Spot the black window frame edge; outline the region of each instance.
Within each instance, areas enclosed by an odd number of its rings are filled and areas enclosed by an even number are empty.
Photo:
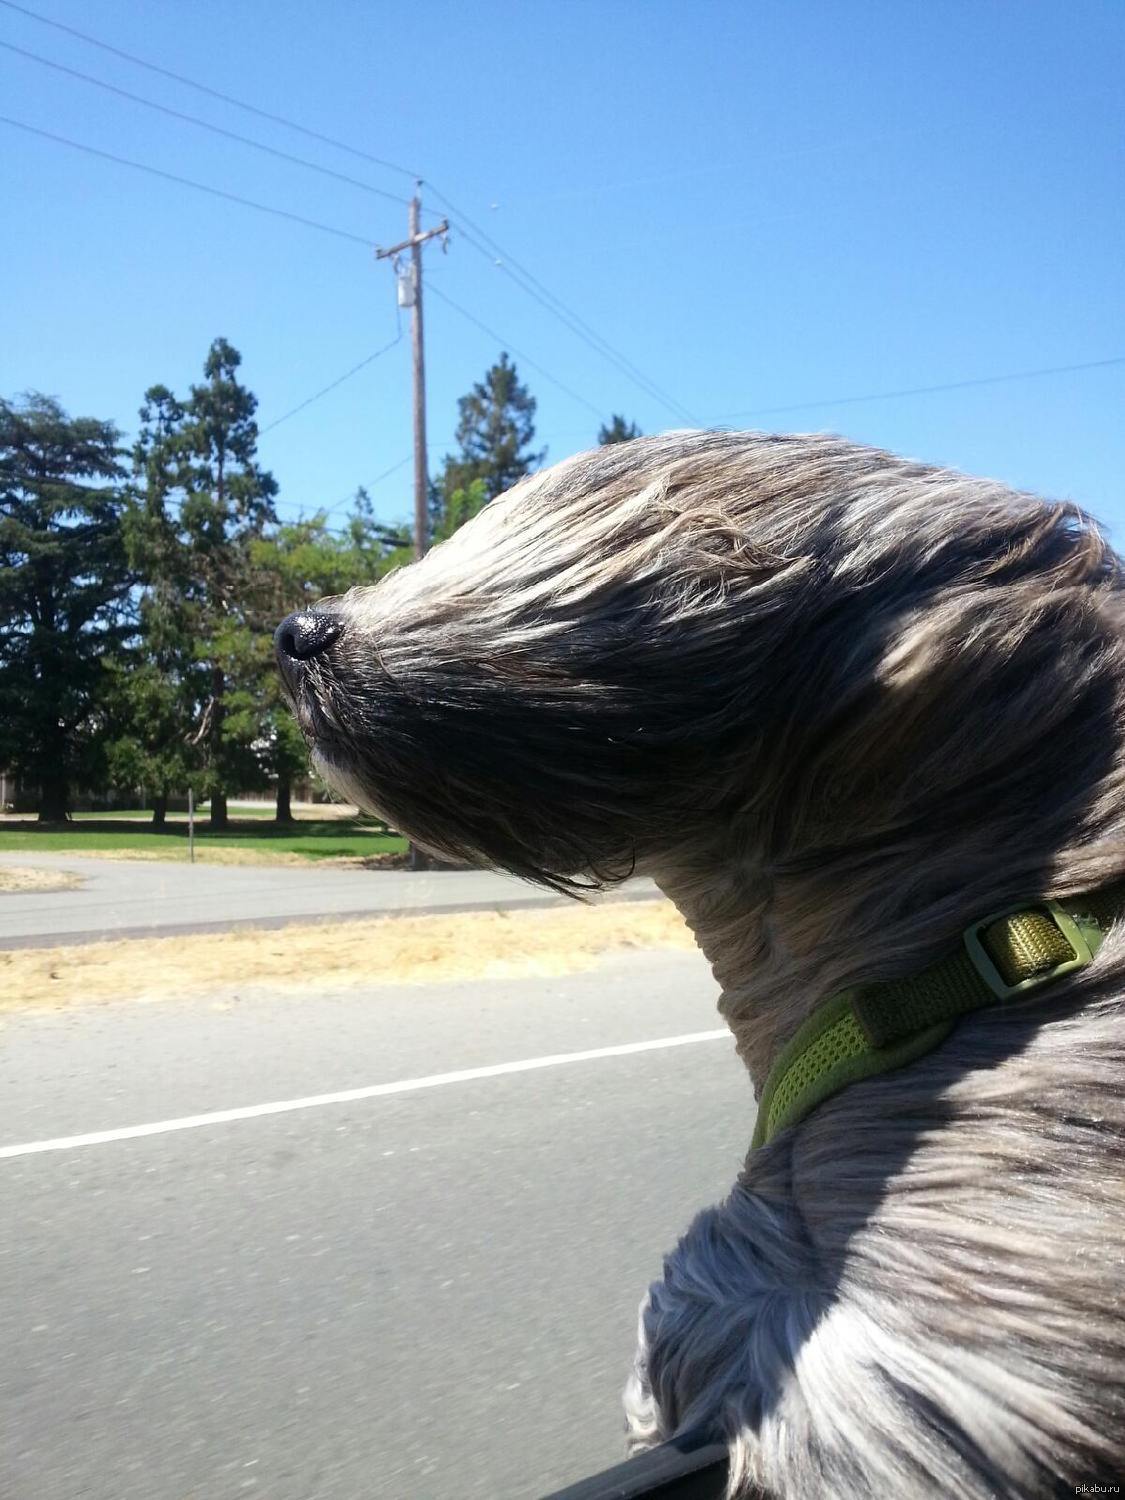
[[[726,1443],[686,1439],[672,1440],[546,1496],[541,1500],[725,1500],[729,1473],[729,1455]]]

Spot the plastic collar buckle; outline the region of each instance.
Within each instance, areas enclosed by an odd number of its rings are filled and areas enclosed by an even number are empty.
[[[1053,900],[1023,903],[992,914],[968,927],[962,936],[969,958],[977,972],[992,992],[1002,1000],[1053,981],[1088,964],[1094,955],[1086,936],[1074,919]],[[1006,982],[984,945],[982,933],[993,924],[1008,917],[1031,912],[1044,913],[1049,917],[1076,955],[1013,984]]]

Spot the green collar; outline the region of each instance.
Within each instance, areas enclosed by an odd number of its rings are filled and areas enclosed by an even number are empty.
[[[1106,931],[1125,909],[1125,880],[1090,895],[1028,903],[982,918],[964,931],[959,948],[921,972],[907,978],[853,988],[831,997],[806,1020],[773,1063],[761,1097],[752,1148],[770,1143],[780,1131],[800,1121],[826,1099],[849,1084],[907,1064],[941,1044],[961,1016],[988,1005],[1023,999],[1028,991],[1050,983],[1087,965],[1098,951]]]

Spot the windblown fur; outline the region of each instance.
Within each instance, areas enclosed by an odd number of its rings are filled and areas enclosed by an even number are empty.
[[[321,766],[342,790],[432,850],[571,891],[647,872],[684,911],[722,987],[721,1007],[758,1089],[780,1047],[825,996],[854,982],[908,974],[949,950],[969,921],[1025,898],[1086,892],[1125,875],[1125,619],[1122,564],[1081,510],[830,438],[676,432],[587,453],[523,482],[417,565],[326,604],[345,621],[339,642],[310,663],[295,706]],[[642,1306],[639,1353],[625,1402],[634,1447],[699,1428],[725,1433],[732,1451],[732,1492],[808,1500],[862,1496],[1039,1497],[1125,1479],[1125,932],[1115,928],[1091,968],[1023,1001],[964,1019],[941,1049],[900,1071],[848,1088],[749,1158],[728,1200],[696,1217]]]

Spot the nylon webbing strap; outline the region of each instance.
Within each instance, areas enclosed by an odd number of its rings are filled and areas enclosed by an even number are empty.
[[[846,1085],[911,1062],[943,1041],[960,1017],[985,1006],[1015,1000],[1090,963],[1110,925],[1125,911],[1124,880],[1089,895],[1031,903],[983,919],[966,930],[959,948],[918,974],[906,978],[859,987],[831,998],[812,1015],[784,1048],[772,1068],[761,1097],[753,1146],[764,1144]]]
[[[1098,891],[1084,896],[1072,898],[1063,902],[1064,906],[1080,916],[1085,916],[1106,932],[1125,911],[1125,879],[1102,888]]]

